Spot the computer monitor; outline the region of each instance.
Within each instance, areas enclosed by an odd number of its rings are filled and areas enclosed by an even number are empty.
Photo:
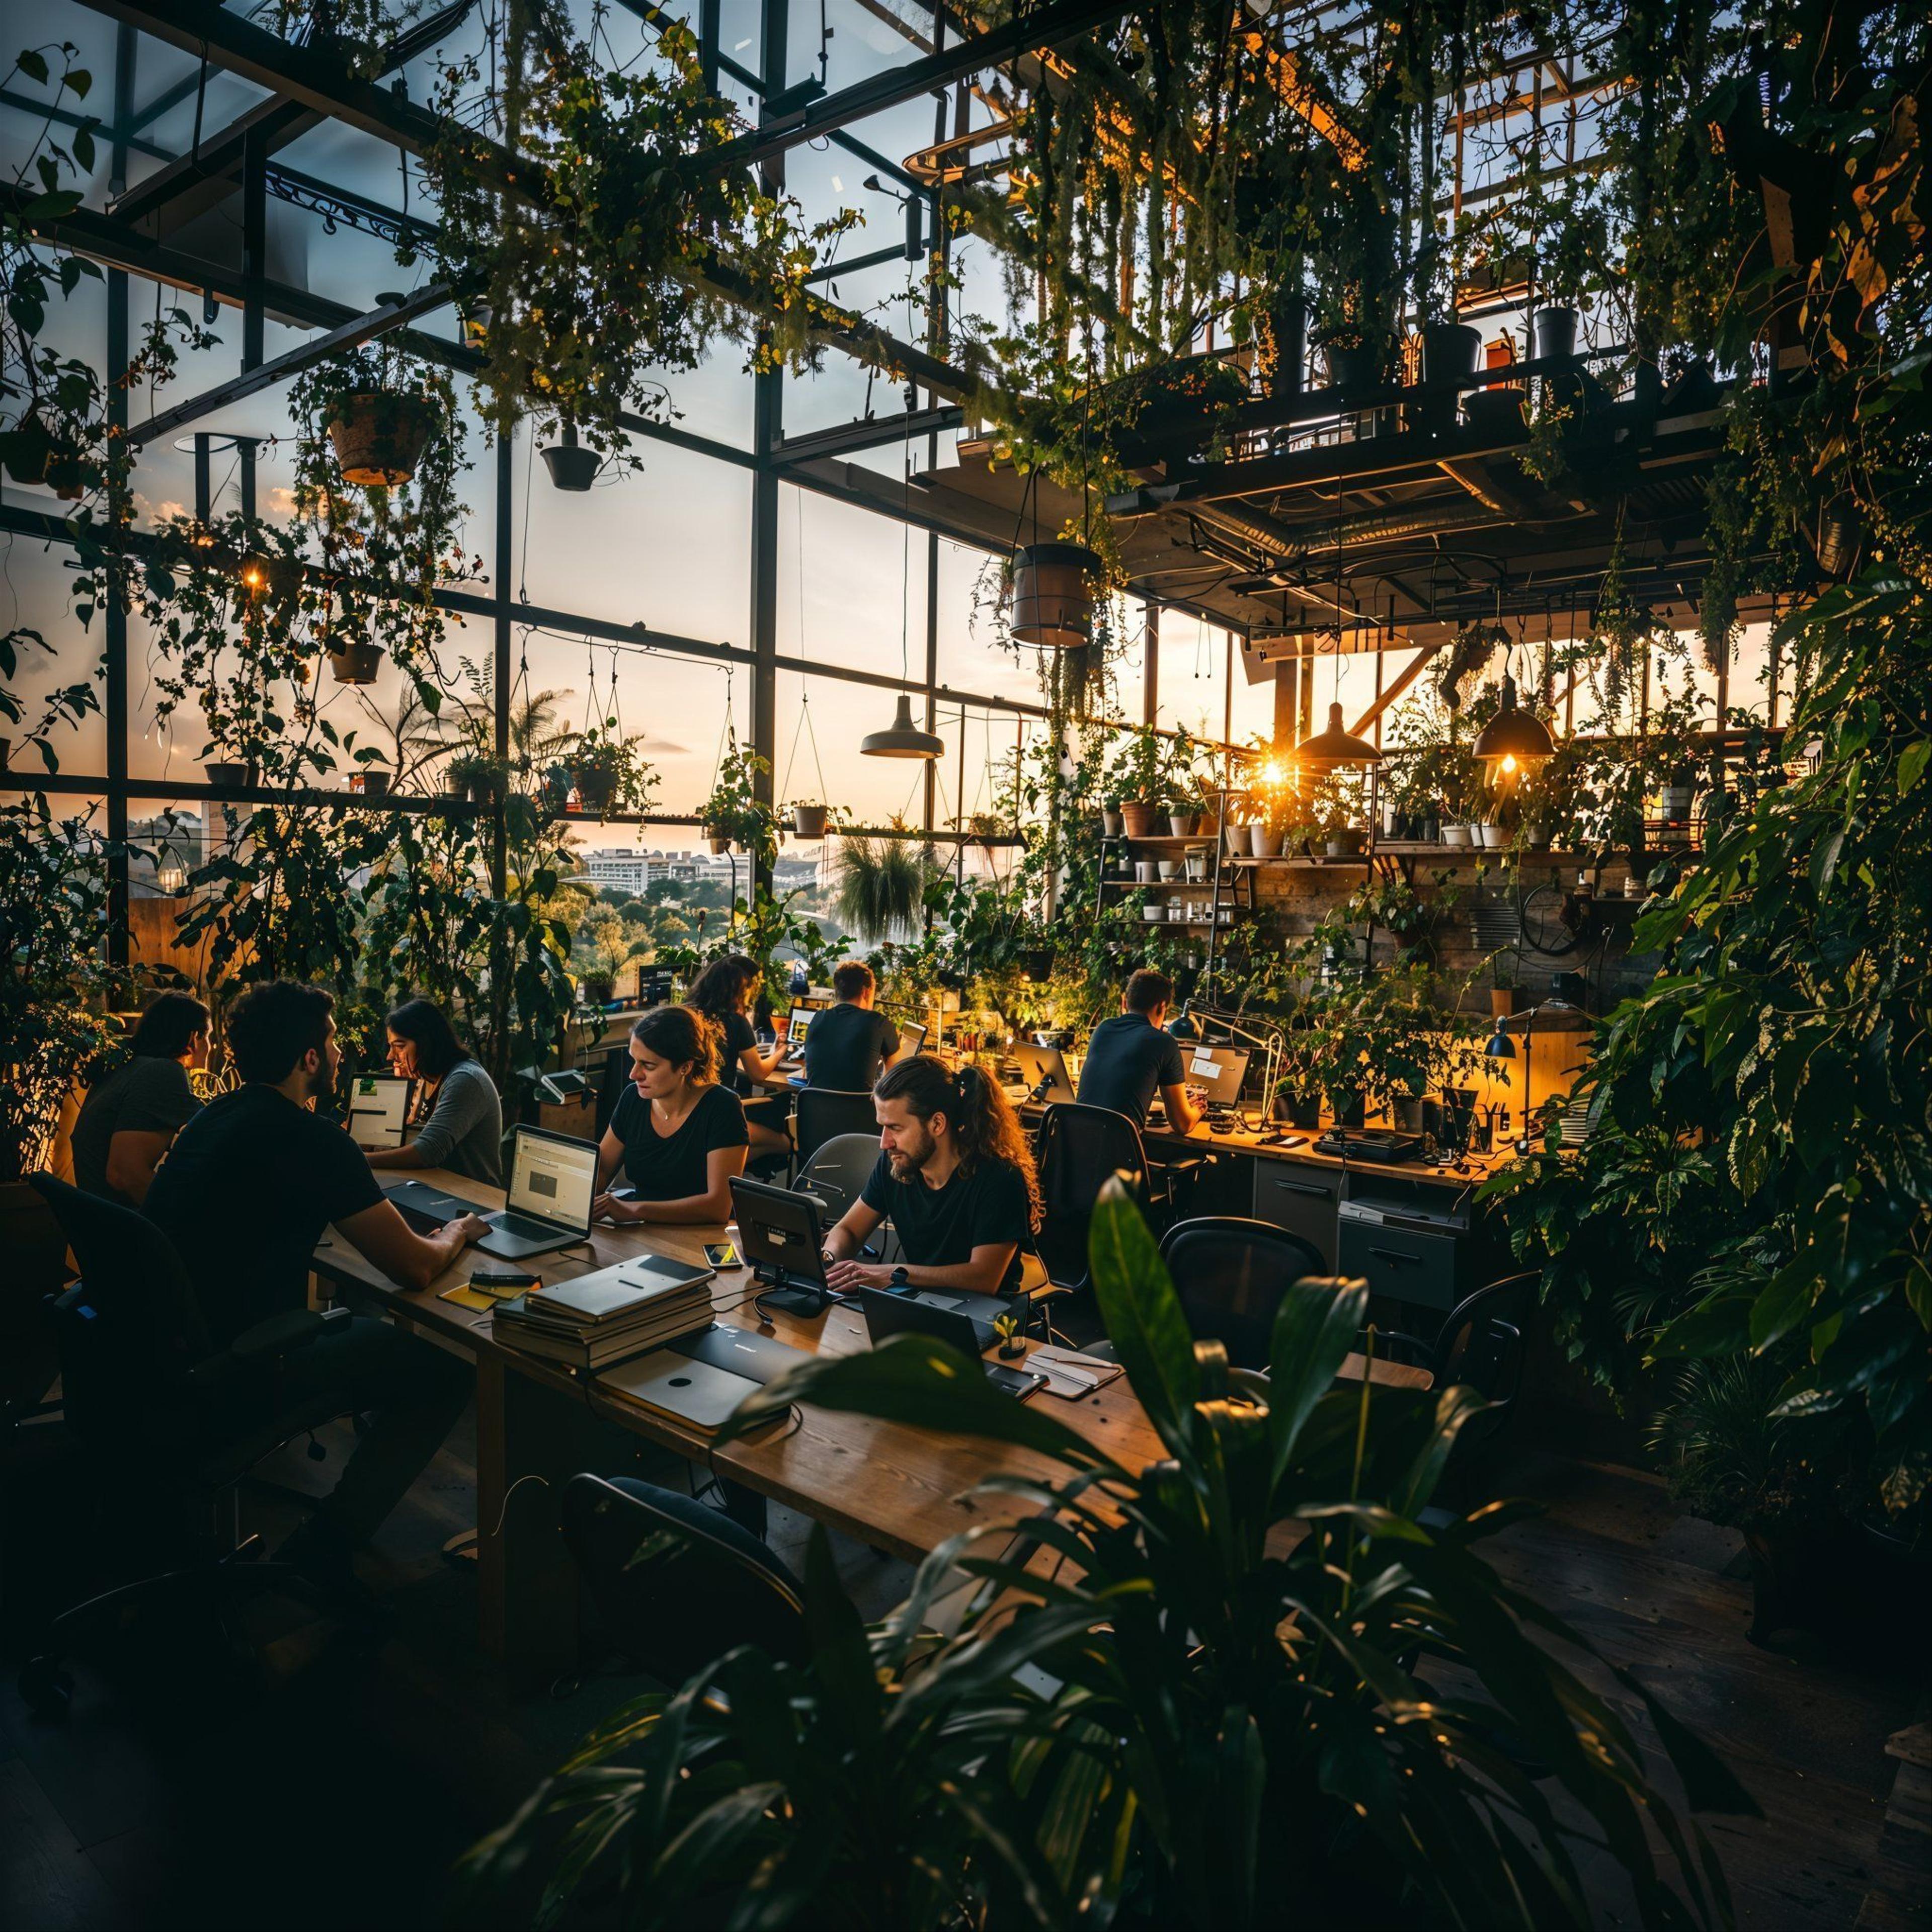
[[[506,1206],[510,1214],[527,1216],[580,1234],[588,1234],[591,1223],[591,1207],[596,1190],[598,1148],[596,1143],[542,1130],[519,1126],[514,1138]]]
[[[356,1145],[368,1150],[400,1147],[404,1141],[412,1083],[409,1078],[395,1076],[367,1075],[355,1078],[349,1099],[347,1128]]]
[[[1077,1095],[1062,1053],[1058,1048],[1016,1042],[1012,1050],[1027,1090],[1026,1100],[1029,1104],[1043,1105],[1073,1102]]]
[[[729,1182],[741,1253],[751,1262],[756,1276],[773,1283],[763,1301],[793,1312],[810,1316],[821,1312],[831,1298],[823,1258],[824,1235],[813,1197],[736,1175]]]
[[[1247,1050],[1186,1042],[1184,1046],[1186,1083],[1204,1088],[1208,1105],[1215,1107],[1232,1107],[1238,1103],[1250,1055]]]
[[[898,1052],[902,1057],[909,1058],[923,1051],[928,1028],[925,1023],[915,1022],[901,1024],[898,1026],[900,1044]]]

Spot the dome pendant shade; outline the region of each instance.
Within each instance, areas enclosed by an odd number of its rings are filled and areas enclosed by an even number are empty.
[[[916,726],[912,718],[910,694],[902,692],[898,697],[894,721],[890,728],[868,734],[861,740],[860,752],[868,756],[935,760],[944,754],[944,746],[940,737]]]
[[[1490,764],[1511,758],[1520,763],[1548,759],[1554,754],[1556,746],[1547,727],[1533,714],[1519,708],[1516,688],[1514,678],[1505,673],[1501,685],[1498,710],[1480,732],[1472,749],[1475,758]]]
[[[1371,742],[1348,731],[1344,724],[1342,705],[1338,700],[1330,704],[1328,724],[1324,730],[1294,748],[1293,756],[1302,762],[1321,765],[1374,764],[1380,763],[1382,754]]]

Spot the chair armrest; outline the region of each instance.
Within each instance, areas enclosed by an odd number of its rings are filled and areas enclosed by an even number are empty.
[[[197,1364],[189,1372],[188,1380],[192,1386],[207,1387],[250,1367],[279,1359],[314,1343],[338,1322],[346,1322],[351,1313],[346,1307],[322,1312],[297,1309],[272,1316],[243,1331],[224,1351]]]
[[[1378,1359],[1430,1370],[1434,1367],[1434,1357],[1432,1346],[1416,1337],[1397,1331],[1377,1330],[1374,1334],[1375,1354]],[[1362,1338],[1363,1351],[1366,1352],[1366,1335]]]

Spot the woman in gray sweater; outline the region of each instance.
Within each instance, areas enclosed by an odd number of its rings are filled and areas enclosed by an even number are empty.
[[[394,1074],[421,1082],[416,1136],[400,1147],[368,1151],[369,1165],[376,1169],[442,1168],[494,1186],[500,1186],[502,1124],[500,1096],[486,1070],[462,1045],[444,1013],[434,1003],[421,998],[408,1000],[388,1014],[386,1024],[390,1065]]]

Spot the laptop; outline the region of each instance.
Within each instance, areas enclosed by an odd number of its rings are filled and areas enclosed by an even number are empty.
[[[1017,1042],[1012,1050],[1028,1090],[1024,1104],[1043,1105],[1075,1102],[1077,1096],[1060,1049]]]
[[[761,1298],[767,1304],[805,1316],[820,1315],[835,1297],[826,1280],[823,1252],[825,1237],[814,1197],[736,1175],[729,1181],[740,1252],[752,1264],[755,1279],[769,1285]]]
[[[715,1322],[710,1328],[681,1338],[668,1345],[672,1351],[761,1385],[767,1384],[812,1358],[810,1354],[757,1330]]]
[[[1238,1106],[1251,1054],[1246,1050],[1187,1042],[1183,1044],[1186,1082],[1204,1088],[1206,1102],[1210,1109],[1224,1110]]]
[[[358,1148],[381,1150],[403,1145],[413,1082],[408,1078],[395,1076],[364,1075],[354,1078],[349,1098],[346,1128]]]
[[[609,1367],[598,1377],[599,1388],[619,1394],[653,1412],[705,1432],[715,1432],[761,1384],[758,1381],[668,1347]]]
[[[970,1358],[980,1356],[998,1340],[995,1330],[976,1315],[934,1305],[921,1294],[864,1288],[858,1297],[869,1336],[874,1346],[897,1334],[916,1333],[949,1344]],[[1044,1384],[1045,1378],[1038,1373],[992,1362],[982,1362],[988,1380],[1004,1391],[1022,1397]],[[992,1297],[970,1296],[963,1300],[994,1303],[1005,1312],[1005,1306]]]
[[[413,1181],[385,1190],[386,1196],[418,1232],[430,1232],[465,1214],[478,1214],[493,1230],[476,1244],[480,1252],[503,1259],[520,1259],[584,1240],[590,1234],[591,1204],[596,1192],[597,1144],[542,1130],[520,1126],[515,1130],[506,1206],[497,1210]]]
[[[909,1058],[922,1052],[928,1030],[926,1023],[917,1022],[896,1023],[900,1040],[899,1048],[895,1051],[899,1056]]]

